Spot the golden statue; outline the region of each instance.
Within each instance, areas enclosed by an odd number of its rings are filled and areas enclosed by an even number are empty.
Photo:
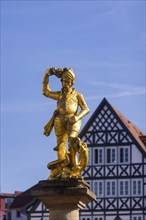
[[[54,127],[57,142],[57,146],[53,149],[57,152],[58,159],[52,162],[48,163],[48,167],[51,171],[49,179],[58,178],[71,178],[69,177],[82,178],[80,174],[85,167],[87,166],[88,162],[88,150],[87,145],[78,138],[78,136],[81,126],[81,120],[85,115],[89,113],[89,109],[86,103],[82,94],[78,92],[72,87],[75,81],[75,75],[71,68],[48,68],[44,76],[43,81],[43,95],[50,98],[57,100],[57,108],[54,112],[52,117],[49,121],[44,128],[44,135],[49,136],[51,132],[53,127]],[[62,87],[61,91],[51,91],[49,83],[49,77],[53,75],[61,79]],[[68,148],[65,146],[68,139]],[[79,156],[79,162],[77,156],[77,152]]]

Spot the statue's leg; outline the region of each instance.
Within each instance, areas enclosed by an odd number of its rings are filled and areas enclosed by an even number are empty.
[[[77,156],[76,155],[76,151],[73,145],[73,138],[77,137],[81,127],[81,121],[79,121],[75,123],[71,125],[72,124],[68,124],[68,140],[69,144],[68,142],[69,148],[70,154],[71,154],[70,158],[72,167],[76,167],[78,164]]]
[[[72,141],[74,137],[69,137],[68,142],[69,149],[70,153],[70,163],[72,167],[76,167],[78,162],[77,161],[76,151],[73,146],[73,142]]]
[[[56,135],[57,145],[58,146],[57,149],[58,147],[57,153],[58,159],[60,162],[65,160],[66,159],[66,155],[67,151],[66,146],[67,134],[63,134],[65,135],[57,136]]]
[[[61,162],[65,160],[66,158],[66,154],[67,150],[66,147],[67,135],[67,131],[63,124],[62,119],[61,117],[56,117],[54,121],[54,128],[56,136],[57,146],[55,149],[57,152],[57,154],[59,162]]]
[[[52,179],[57,177],[61,172],[61,168],[59,166],[51,170],[50,175],[48,179]]]

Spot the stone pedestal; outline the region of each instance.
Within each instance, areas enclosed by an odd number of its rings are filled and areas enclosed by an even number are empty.
[[[40,181],[39,184],[39,189],[35,191],[32,191],[32,195],[34,196],[42,202],[49,210],[50,216],[49,220],[79,220],[79,210],[83,209],[88,203],[96,199],[96,196],[90,191],[89,186],[85,181],[72,178],[70,179],[56,180],[52,180]]]

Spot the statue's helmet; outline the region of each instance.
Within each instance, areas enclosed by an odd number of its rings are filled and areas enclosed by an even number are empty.
[[[75,75],[72,68],[64,68],[64,69],[61,79],[66,78],[72,79],[71,80],[73,85],[75,81]]]

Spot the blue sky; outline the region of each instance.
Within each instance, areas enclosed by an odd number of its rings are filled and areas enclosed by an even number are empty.
[[[21,1],[3,0],[1,3],[1,192],[12,192],[16,190],[25,190],[39,181],[48,178],[49,172],[46,166],[48,162],[56,159],[56,155],[52,148],[56,145],[54,133],[48,138],[43,135],[43,127],[51,116],[56,106],[55,101],[46,98],[42,96],[42,80],[45,70],[49,67],[72,67],[76,75],[75,89],[83,93],[88,105],[90,109],[90,114],[83,119],[83,126],[91,116],[104,97],[138,127],[146,134],[145,118],[146,119],[145,111],[146,85],[145,52],[146,48],[145,43],[145,1],[141,0],[125,1],[38,1]],[[60,90],[61,84],[57,78],[53,77],[51,79],[52,90]]]

